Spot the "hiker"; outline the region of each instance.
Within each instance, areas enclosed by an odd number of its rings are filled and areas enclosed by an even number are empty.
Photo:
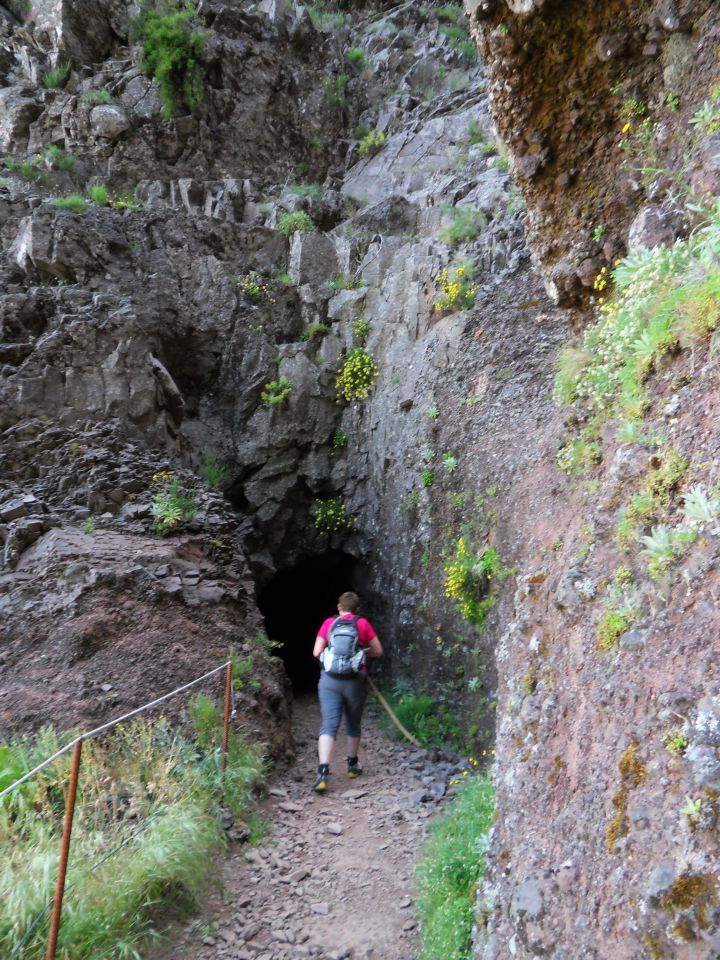
[[[318,687],[322,721],[318,744],[318,774],[313,789],[320,794],[326,792],[330,762],[344,708],[347,739],[347,776],[352,779],[363,774],[358,759],[362,714],[367,694],[367,668],[366,657],[380,657],[384,653],[381,644],[368,620],[359,616],[360,600],[355,592],[345,592],[338,599],[338,616],[326,619],[319,630],[314,644],[313,655],[320,659],[322,669]]]

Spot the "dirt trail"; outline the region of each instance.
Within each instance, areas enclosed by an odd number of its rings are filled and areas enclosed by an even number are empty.
[[[366,711],[361,759],[364,771],[362,778],[347,780],[344,733],[339,736],[328,794],[320,798],[310,791],[317,765],[316,747],[319,713],[315,697],[295,702],[293,723],[297,749],[296,765],[272,775],[263,813],[270,824],[269,834],[258,848],[238,846],[224,859],[224,892],[211,898],[201,919],[188,926],[169,952],[154,953],[151,960],[294,960],[312,956],[325,960],[410,960],[417,955],[417,921],[415,909],[414,866],[429,818],[439,807],[429,800],[428,786],[436,779],[424,752],[383,737],[371,710]]]

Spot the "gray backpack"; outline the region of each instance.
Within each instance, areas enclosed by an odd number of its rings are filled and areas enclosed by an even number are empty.
[[[359,616],[354,616],[350,619],[338,616],[330,627],[328,635],[328,644],[321,656],[321,660],[324,670],[329,674],[335,676],[345,676],[359,673],[365,661],[365,651],[360,647],[358,626]]]

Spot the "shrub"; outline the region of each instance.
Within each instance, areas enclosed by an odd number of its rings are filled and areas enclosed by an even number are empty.
[[[398,681],[391,691],[386,691],[385,695],[397,717],[410,733],[425,746],[450,746],[456,749],[461,749],[463,736],[462,728],[458,719],[444,703],[437,702],[427,695],[417,695],[406,681]],[[383,714],[380,723],[387,732],[392,732],[394,728],[389,718]]]
[[[596,629],[597,646],[599,650],[606,652],[610,651],[615,645],[620,635],[626,632],[631,623],[631,619],[629,615],[615,611],[608,611],[599,619]]]
[[[508,576],[512,571],[504,567],[497,551],[486,547],[478,557],[468,547],[464,537],[460,536],[455,541],[455,556],[445,562],[444,569],[445,578],[444,591],[445,596],[456,601],[456,607],[462,618],[476,627],[481,628],[484,624],[488,610],[496,603],[491,593],[492,581],[496,579],[501,580]]]
[[[309,341],[315,339],[320,339],[326,335],[331,328],[326,324],[320,322],[312,325],[302,332],[301,337],[301,341]]]
[[[282,376],[277,380],[271,381],[266,384],[261,394],[261,399],[264,404],[271,406],[278,405],[284,403],[289,397],[292,390],[292,382],[286,377]]]
[[[221,788],[217,734],[202,747],[171,729],[166,720],[133,723],[100,740],[85,742],[58,954],[80,960],[138,957],[157,935],[152,929],[164,907],[184,914],[206,894],[224,838],[217,822],[217,806]],[[45,955],[50,916],[44,915],[20,952],[19,945],[35,918],[53,897],[67,780],[70,772],[70,754],[66,754],[0,803],[4,854],[0,864],[0,955],[37,960]],[[238,813],[246,814],[253,784],[263,775],[263,762],[257,750],[233,735],[230,742],[224,802]],[[0,745],[0,789],[52,754],[70,738],[46,727],[37,737]],[[207,721],[217,729],[218,709]]]
[[[83,196],[76,194],[65,197],[54,198],[52,203],[59,208],[69,210],[74,213],[80,215],[85,214],[87,210],[87,202]]]
[[[297,196],[308,197],[312,199],[320,199],[323,194],[323,188],[317,184],[295,184],[288,187],[289,192]]]
[[[94,203],[100,206],[108,206],[110,202],[110,196],[106,187],[101,184],[96,184],[91,186],[87,187],[86,191],[89,199]]]
[[[195,5],[189,4],[184,10],[163,13],[153,9],[145,9],[133,24],[133,36],[139,38],[142,45],[141,67],[158,82],[163,105],[162,114],[164,119],[169,120],[173,117],[179,105],[184,104],[188,110],[193,110],[202,98],[202,81],[198,60],[204,45],[204,37],[192,29],[191,23],[196,13]]]
[[[350,350],[336,379],[336,388],[340,396],[348,402],[357,399],[365,399],[369,393],[379,372],[373,357],[362,347],[357,347]]]
[[[365,66],[366,60],[365,54],[362,48],[356,46],[352,46],[346,52],[346,59],[354,66],[360,69]]]
[[[67,171],[72,169],[75,164],[75,158],[70,154],[64,152],[61,148],[56,145],[51,145],[41,152],[40,156],[45,163],[52,169]]]
[[[342,110],[346,104],[345,91],[348,80],[347,74],[341,74],[333,79],[324,81],[323,88],[326,101],[331,106]]]
[[[278,302],[273,297],[268,283],[255,271],[250,271],[241,278],[236,278],[239,287],[244,296],[253,304],[259,304],[264,300],[271,304]]]
[[[465,960],[472,955],[472,934],[477,886],[484,871],[484,853],[487,846],[487,835],[493,823],[495,810],[494,792],[487,775],[469,777],[458,790],[457,797],[448,810],[431,824],[428,838],[423,846],[418,871],[420,929],[421,945],[420,960]]]
[[[335,498],[315,500],[314,524],[317,529],[324,532],[336,532],[342,530],[351,530],[354,526],[354,519],[348,514],[347,509],[341,501]]]
[[[378,152],[387,142],[387,137],[385,133],[378,128],[367,133],[359,142],[357,150],[360,157],[372,155]]]
[[[440,295],[433,305],[437,311],[460,310],[472,307],[478,288],[472,279],[472,270],[463,264],[450,269],[444,267],[435,279],[436,292]]]
[[[280,216],[277,226],[278,230],[286,236],[290,236],[297,231],[304,232],[314,232],[317,228],[310,216],[304,211],[294,211],[292,212],[287,212]]]
[[[361,345],[365,344],[372,330],[372,324],[364,317],[358,317],[353,323],[353,333],[355,337]]]
[[[42,81],[44,86],[50,89],[64,87],[68,80],[72,69],[72,65],[68,60],[54,68],[47,71],[43,74]]]
[[[605,419],[618,415],[630,420],[641,420],[647,405],[644,382],[663,356],[678,345],[685,346],[708,335],[720,323],[720,269],[715,261],[720,235],[720,201],[706,213],[706,223],[686,240],[677,241],[673,246],[640,251],[619,260],[611,274],[603,267],[595,282],[600,318],[585,333],[580,344],[562,352],[555,384],[555,400],[561,404],[577,402],[589,412]],[[606,296],[611,282],[615,284],[612,296]]]
[[[468,243],[475,239],[487,225],[487,219],[482,213],[468,206],[450,208],[451,224],[440,233],[440,237],[443,242],[453,247],[463,243]]]
[[[224,480],[226,473],[226,468],[219,465],[214,456],[210,451],[206,451],[204,455],[203,469],[206,482],[210,489],[215,489],[220,487]]]
[[[109,104],[113,102],[113,98],[109,91],[105,88],[89,90],[84,94],[82,99],[84,104],[91,106],[105,104]]]
[[[152,484],[156,491],[151,507],[151,512],[156,521],[155,527],[156,531],[164,535],[172,532],[182,523],[191,521],[194,517],[196,512],[195,493],[191,490],[185,490],[181,478],[161,470],[152,477]]]

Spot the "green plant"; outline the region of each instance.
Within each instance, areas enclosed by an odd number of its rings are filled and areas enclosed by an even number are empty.
[[[189,522],[194,518],[196,511],[195,492],[184,488],[181,478],[161,470],[153,476],[152,483],[155,493],[151,506],[151,512],[156,521],[155,526],[156,531],[164,535],[173,531],[183,522]]]
[[[457,717],[448,708],[444,703],[436,701],[428,695],[417,695],[407,681],[401,680],[396,682],[391,690],[386,690],[385,695],[400,722],[425,746],[438,745],[462,747],[463,732]],[[384,717],[380,720],[383,728],[389,732],[393,729],[388,718]]]
[[[315,0],[317,1],[307,5],[307,11],[315,28],[320,31],[324,31],[326,28],[335,29],[341,29],[345,20],[345,15],[341,12],[336,12],[327,10],[325,4],[319,0]]]
[[[305,211],[297,210],[299,211],[287,212],[281,215],[278,220],[277,229],[286,236],[290,236],[297,231],[302,232],[312,232],[317,229],[315,224],[310,216]]]
[[[264,764],[259,752],[232,733],[224,789],[216,737],[204,747],[172,729],[166,720],[125,724],[101,740],[88,740],[84,745],[58,955],[83,960],[130,960],[151,948],[164,909],[170,908],[177,917],[191,911],[207,890],[224,840],[217,818],[218,797],[238,815],[246,816],[255,783],[263,776]],[[71,760],[68,752],[0,802],[3,855],[0,865],[0,955],[37,960],[45,956],[49,925],[47,912],[32,931],[31,924],[52,898]],[[56,752],[73,737],[45,727],[36,737],[0,744],[0,790]],[[216,730],[222,731],[219,711],[215,709]],[[27,933],[27,944],[19,946]]]
[[[86,192],[89,199],[94,203],[100,206],[108,206],[110,201],[110,197],[106,187],[100,183],[86,187]]]
[[[72,69],[72,64],[67,61],[47,71],[43,74],[42,81],[44,86],[51,89],[64,87],[68,80]]]
[[[687,818],[691,826],[695,826],[699,823],[702,811],[702,798],[692,798],[686,794],[685,799],[685,805],[681,808],[680,813]]]
[[[478,884],[483,874],[488,832],[493,825],[495,814],[495,800],[493,788],[487,775],[469,777],[458,788],[457,797],[446,813],[431,824],[428,838],[423,846],[417,874],[419,891],[418,906],[421,924],[421,943],[420,960],[467,960],[472,954],[472,932],[475,919],[475,903]]]
[[[336,388],[339,396],[349,402],[353,400],[367,398],[378,374],[378,368],[372,356],[362,347],[357,347],[350,350],[336,378]]]
[[[451,451],[446,451],[442,456],[442,462],[443,466],[448,473],[452,473],[457,469],[458,463],[457,457]]]
[[[157,81],[163,105],[162,112],[164,120],[170,120],[182,104],[191,112],[202,99],[202,77],[198,61],[206,39],[192,28],[192,24],[196,11],[194,3],[189,3],[181,10],[162,12],[147,6],[133,24],[132,37],[140,41],[142,48],[141,68]]]
[[[678,95],[672,92],[668,92],[665,98],[665,102],[668,107],[670,111],[674,113],[678,111],[680,104],[680,99]]]
[[[699,525],[716,521],[720,515],[720,498],[712,494],[708,495],[700,485],[695,485],[683,497],[684,502],[683,513],[686,520]]]
[[[357,150],[359,156],[363,157],[372,155],[378,152],[387,142],[387,137],[385,133],[378,128],[367,133],[359,142]]]
[[[459,265],[453,268],[443,268],[435,279],[435,285],[436,291],[439,295],[434,305],[436,310],[441,311],[464,309],[471,307],[477,294],[478,286],[472,281],[472,269],[464,265]]]
[[[112,208],[121,210],[126,209],[134,211],[140,210],[140,205],[135,198],[134,193],[130,192],[125,192],[111,197],[109,204]]]
[[[401,501],[401,510],[406,513],[414,513],[418,510],[420,503],[420,495],[418,491],[414,490],[404,495]]]
[[[50,168],[56,170],[69,171],[75,166],[75,157],[53,144],[44,149],[39,156]]]
[[[356,289],[364,285],[362,281],[355,279],[346,277],[341,274],[333,279],[325,281],[323,285],[328,289],[337,290],[345,290]]]
[[[105,104],[109,104],[113,102],[113,98],[109,91],[105,88],[100,88],[87,91],[82,98],[84,104],[91,106]]]
[[[243,276],[235,279],[239,287],[245,297],[253,304],[258,304],[264,301],[274,305],[277,301],[272,295],[269,285],[257,272],[252,270]]]
[[[676,754],[683,754],[688,745],[688,740],[681,729],[673,729],[667,731],[663,734],[662,741],[667,750],[671,753]]]
[[[286,377],[282,376],[277,380],[266,383],[261,394],[261,398],[262,402],[269,406],[279,405],[285,402],[289,397],[292,390],[292,382]]]
[[[470,242],[476,238],[487,225],[487,219],[482,212],[468,206],[457,206],[450,208],[451,224],[440,233],[440,239],[451,247]]]
[[[421,479],[423,487],[428,488],[432,486],[434,481],[434,472],[431,470],[424,470],[421,475]]]
[[[292,185],[288,188],[289,192],[295,195],[303,197],[308,197],[312,199],[320,199],[323,194],[323,188],[317,184],[301,184]]]
[[[65,197],[54,198],[52,203],[59,208],[68,210],[79,215],[85,214],[87,210],[87,203],[84,197],[76,194]]]
[[[602,239],[606,231],[606,227],[603,225],[599,225],[594,228],[593,234],[593,240],[596,242],[600,242]]]
[[[365,53],[361,47],[353,46],[346,50],[346,58],[351,64],[359,69],[363,68],[366,63],[366,58]]]
[[[330,327],[323,323],[315,323],[303,331],[301,335],[301,340],[307,342],[307,341],[320,339],[326,335],[329,331]]]
[[[93,533],[95,530],[95,520],[90,516],[83,524],[81,528],[84,533],[89,534]]]
[[[643,383],[665,354],[677,346],[688,345],[708,335],[720,321],[720,271],[715,260],[720,228],[720,202],[713,209],[705,212],[706,222],[686,240],[678,241],[672,246],[639,251],[619,261],[610,275],[604,267],[596,280],[600,319],[587,330],[580,345],[566,350],[561,354],[555,386],[555,398],[558,403],[575,403],[605,419],[619,415],[630,421],[641,419],[648,404]],[[612,280],[615,289],[611,298],[606,300],[606,288]]]
[[[207,484],[210,489],[216,489],[222,486],[226,473],[226,468],[219,465],[216,460],[214,454],[210,451],[206,451],[204,455],[203,468],[205,479]]]
[[[340,449],[346,447],[348,443],[348,435],[343,429],[337,428],[332,439],[332,445],[334,449]]]
[[[344,109],[346,102],[345,92],[348,80],[347,74],[341,74],[331,79],[323,81],[323,89],[326,101],[330,106],[339,109]]]
[[[440,414],[439,410],[437,406],[431,406],[427,411],[427,416],[433,421],[437,420]]]
[[[486,144],[486,138],[482,128],[478,120],[472,118],[468,125],[468,138],[466,142],[469,145]]]
[[[626,632],[630,625],[632,619],[628,615],[615,611],[607,611],[600,619],[596,627],[596,636],[598,649],[605,652],[609,651],[615,646],[620,635]]]
[[[703,104],[693,115],[688,122],[694,126],[700,135],[709,137],[714,136],[720,131],[720,104],[716,98],[709,101],[707,99]]]
[[[512,573],[511,569],[505,568],[497,551],[486,547],[480,555],[476,555],[468,547],[464,536],[459,536],[455,542],[454,556],[446,561],[444,567],[445,580],[444,585],[444,593],[447,598],[455,600],[457,609],[463,619],[480,629],[484,624],[488,610],[495,604],[495,599],[491,592],[492,581],[503,579]]]
[[[645,546],[640,554],[647,560],[648,571],[654,579],[658,579],[675,563],[680,560],[688,546],[697,536],[696,530],[670,527],[662,523],[652,528],[651,534],[640,537],[641,541]]]
[[[353,323],[353,334],[360,344],[364,346],[372,330],[372,325],[364,316],[356,319]]]
[[[32,159],[20,161],[12,157],[7,157],[3,159],[3,164],[9,173],[20,176],[24,179],[29,180],[36,180],[41,174],[39,167],[40,158],[39,155]]]
[[[346,506],[337,498],[315,500],[314,524],[317,529],[324,532],[336,532],[342,530],[352,530],[354,526],[354,518],[348,514]]]
[[[557,458],[558,467],[567,473],[572,474],[582,473],[601,461],[601,453],[596,431],[592,425],[583,429],[577,437],[569,439],[562,447]]]

